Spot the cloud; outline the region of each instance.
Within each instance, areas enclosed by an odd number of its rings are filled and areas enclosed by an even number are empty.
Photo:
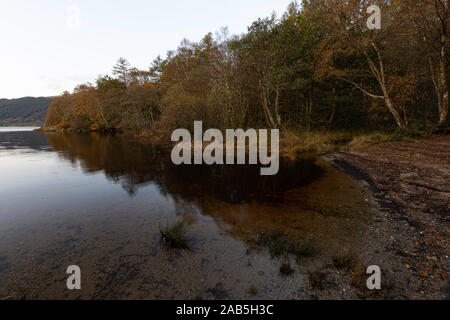
[[[81,27],[81,11],[78,5],[72,5],[67,8],[67,15],[66,26],[71,30],[79,30]]]

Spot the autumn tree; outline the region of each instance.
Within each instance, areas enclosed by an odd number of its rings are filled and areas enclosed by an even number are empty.
[[[402,6],[405,15],[409,17],[414,23],[415,28],[414,30],[419,37],[419,41],[424,55],[427,59],[427,64],[429,68],[430,77],[433,83],[438,101],[439,123],[442,125],[446,123],[448,116],[448,110],[449,98],[447,74],[448,74],[447,65],[448,58],[447,54],[448,38],[448,23],[449,17],[448,0],[402,0]]]
[[[125,59],[121,57],[114,66],[113,69],[112,73],[122,82],[127,85],[130,83],[130,63]]]
[[[191,128],[195,120],[203,120],[205,127],[222,129],[267,126],[273,128],[298,128],[309,130],[324,128],[373,128],[380,124],[402,128],[415,125],[419,118],[426,124],[429,110],[439,109],[439,122],[443,125],[448,117],[448,76],[447,38],[448,0],[302,0],[301,4],[293,1],[283,15],[257,19],[243,35],[228,35],[226,28],[215,34],[208,33],[199,41],[195,42],[184,39],[176,49],[169,51],[165,57],[157,57],[146,70],[133,67],[122,57],[113,68],[112,76],[107,75],[99,77],[94,85],[81,85],[71,94],[67,93],[54,100],[48,112],[47,125],[82,130],[132,130],[139,132],[151,129],[167,133],[177,128]],[[367,8],[375,3],[381,8],[382,20],[380,30],[369,28]]]
[[[390,65],[386,64],[387,59],[386,54],[386,45],[398,45],[392,37],[396,35],[401,30],[401,26],[395,16],[396,8],[395,3],[387,0],[377,2],[381,8],[383,15],[382,26],[380,30],[369,30],[367,23],[369,16],[367,10],[374,1],[358,0],[341,1],[334,0],[324,2],[323,7],[328,16],[328,20],[333,26],[335,31],[333,35],[337,40],[333,51],[340,52],[357,59],[357,55],[361,55],[365,60],[367,68],[350,68],[356,65],[354,61],[350,62],[350,67],[341,68],[341,73],[337,72],[341,79],[350,83],[366,95],[372,98],[383,100],[387,108],[392,115],[398,127],[402,128],[406,128],[406,122],[402,117],[398,108],[393,100],[389,91],[389,87],[393,85],[388,82],[393,80],[389,78]],[[365,70],[377,82],[378,92],[372,92],[362,84],[358,79],[358,75],[364,74]]]
[[[282,124],[282,120],[280,110],[280,102],[281,96],[287,84],[286,72],[283,51],[285,48],[282,44],[276,19],[276,16],[272,15],[269,19],[260,19],[252,24],[244,38],[235,44],[235,48],[238,53],[238,58],[245,61],[246,72],[255,74],[255,89],[257,90],[264,116],[268,126],[275,128],[280,128]]]

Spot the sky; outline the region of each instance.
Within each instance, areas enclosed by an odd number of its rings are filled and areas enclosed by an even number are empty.
[[[113,66],[119,57],[124,57],[135,67],[147,70],[153,60],[159,55],[164,57],[167,51],[176,49],[183,38],[199,42],[207,32],[219,31],[222,27],[227,26],[231,35],[244,33],[249,25],[260,17],[267,17],[274,11],[280,16],[292,0],[70,0],[0,0],[0,98],[15,98],[27,96],[53,96],[62,94],[66,90],[71,92],[77,84],[94,81],[100,75],[110,74]]]

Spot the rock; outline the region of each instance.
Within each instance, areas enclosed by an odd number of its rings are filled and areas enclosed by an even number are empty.
[[[400,174],[400,178],[403,179],[415,179],[419,178],[419,175],[416,173],[403,173],[405,174]]]
[[[325,217],[329,215],[326,213],[326,212],[319,208],[315,208],[314,211],[319,214]]]

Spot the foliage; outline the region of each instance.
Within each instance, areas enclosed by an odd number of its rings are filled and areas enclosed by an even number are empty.
[[[35,126],[43,126],[48,108],[52,100],[51,98],[43,98],[45,97],[38,98],[24,97],[26,98],[14,99],[0,99],[0,126],[28,125]]]
[[[165,58],[157,57],[146,71],[134,68],[122,57],[113,68],[112,76],[100,76],[94,85],[86,84],[77,87],[72,94],[66,93],[54,100],[49,109],[46,122],[48,127],[82,131],[95,130],[100,131],[133,130],[139,133],[153,131],[169,135],[174,128],[191,128],[195,120],[202,120],[208,128],[266,127],[301,130],[361,130],[403,128],[422,126],[429,127],[446,120],[446,96],[447,55],[442,43],[446,30],[438,27],[446,24],[445,6],[434,7],[430,1],[421,0],[419,5],[408,0],[388,1],[375,1],[383,11],[382,30],[368,30],[366,9],[374,1],[362,0],[338,1],[303,0],[301,5],[294,1],[280,18],[274,15],[254,21],[243,36],[230,36],[225,28],[213,35],[209,32],[199,43],[184,39],[176,50],[169,51]],[[423,26],[426,21],[436,25],[434,34]]]

